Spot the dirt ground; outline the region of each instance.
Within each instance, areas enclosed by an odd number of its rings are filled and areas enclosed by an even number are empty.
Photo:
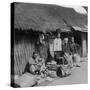
[[[50,82],[49,80],[49,82],[47,81],[40,84],[37,86],[50,86],[54,85],[52,86],[59,85],[64,85],[77,84],[84,84],[88,83],[88,60],[85,59],[87,58],[82,58],[81,66],[79,67],[74,67],[72,68],[72,72],[70,76],[66,77],[60,78],[59,77],[54,79],[54,80]]]

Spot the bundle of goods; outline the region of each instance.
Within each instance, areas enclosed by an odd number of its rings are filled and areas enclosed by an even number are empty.
[[[21,87],[29,87],[35,85],[37,82],[37,76],[33,75],[29,73],[26,73],[21,76],[18,76],[20,77],[15,80],[15,84],[19,85]]]
[[[56,72],[57,76],[61,77],[65,77],[71,75],[71,69],[67,66],[69,65],[62,65],[59,67],[57,67],[57,71]]]
[[[53,78],[57,77],[56,70],[57,69],[56,65],[57,65],[55,61],[53,59],[52,61],[47,63],[47,67],[48,71],[46,72],[48,72],[48,76],[52,77]]]

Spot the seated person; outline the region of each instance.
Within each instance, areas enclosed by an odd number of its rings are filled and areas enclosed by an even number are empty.
[[[33,54],[31,58],[29,60],[29,66],[30,64],[29,70],[32,74],[36,74],[36,72],[39,72],[40,73],[45,67],[44,63],[45,65],[44,59],[40,58],[38,54],[36,53],[38,52],[33,52]]]
[[[68,53],[64,53],[64,58],[67,62],[68,65],[71,69],[73,66],[72,55],[71,55]]]

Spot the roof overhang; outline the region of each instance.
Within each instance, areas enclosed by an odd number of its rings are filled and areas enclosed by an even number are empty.
[[[77,26],[73,26],[73,27],[76,31],[87,32],[88,32],[88,27],[82,28]]]

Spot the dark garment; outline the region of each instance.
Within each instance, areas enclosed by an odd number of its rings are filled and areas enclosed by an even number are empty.
[[[62,60],[63,54],[63,52],[61,51],[55,51],[54,54],[55,60],[57,63],[58,64],[63,64],[63,58]],[[61,57],[61,58],[60,59],[60,57]]]
[[[74,43],[70,44],[70,50],[73,55],[76,53],[78,53],[79,55],[80,50],[80,46],[77,44]]]
[[[70,53],[70,47],[69,43],[65,43],[63,46],[63,52],[66,53]]]
[[[48,56],[48,49],[47,45],[43,45],[41,43],[38,47],[38,50],[40,57],[46,60]]]
[[[56,58],[61,57],[63,56],[63,52],[61,51],[55,51],[54,54],[55,59]]]

